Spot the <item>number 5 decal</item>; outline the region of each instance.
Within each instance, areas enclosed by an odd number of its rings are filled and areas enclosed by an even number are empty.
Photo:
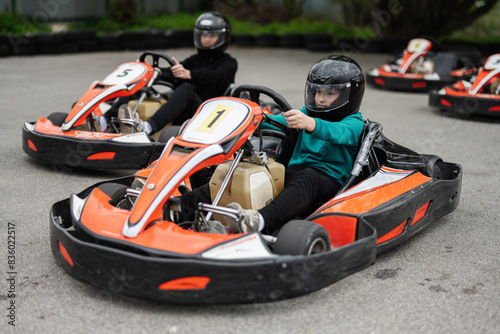
[[[124,77],[131,71],[133,70],[131,69],[126,69],[120,74],[116,76],[119,77]]]
[[[221,105],[219,104],[210,114],[203,122],[198,128],[197,131],[205,132],[208,133],[212,133],[227,115],[231,110],[232,108],[231,106],[227,106]]]

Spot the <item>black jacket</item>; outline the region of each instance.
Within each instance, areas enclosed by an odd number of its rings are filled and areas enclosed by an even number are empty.
[[[184,80],[174,79],[170,69],[162,69],[162,79],[175,82],[177,85],[183,82],[189,82],[202,101],[215,97],[222,96],[230,84],[234,83],[236,71],[238,66],[236,60],[227,53],[222,53],[212,57],[202,56],[195,54],[180,62],[183,66],[191,72],[191,80]]]

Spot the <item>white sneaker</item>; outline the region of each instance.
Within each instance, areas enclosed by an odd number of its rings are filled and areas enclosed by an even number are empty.
[[[227,207],[236,210],[241,214],[242,214],[242,218],[237,221],[232,218],[228,216],[225,217],[227,223],[230,230],[234,232],[246,233],[255,232],[259,230],[260,223],[260,219],[259,214],[257,210],[247,209],[243,209],[239,203],[234,202],[227,205]]]
[[[107,126],[108,124],[106,119],[105,116],[99,116],[96,123],[97,123],[98,130],[101,132],[107,132]]]

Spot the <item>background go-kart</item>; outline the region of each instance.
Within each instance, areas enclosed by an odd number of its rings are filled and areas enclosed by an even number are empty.
[[[55,264],[49,245],[49,210],[52,204],[99,181],[129,174],[133,171],[91,171],[68,167],[61,168],[30,159],[21,149],[21,128],[24,121],[33,121],[54,111],[67,111],[94,80],[102,79],[120,63],[137,59],[139,52],[118,52],[0,58],[0,155],[0,332],[109,333],[310,333],[494,333],[500,326],[500,259],[499,254],[500,226],[499,165],[500,121],[484,119],[462,119],[445,117],[427,106],[428,98],[425,93],[406,93],[385,91],[367,87],[362,110],[364,117],[381,123],[387,136],[396,142],[420,152],[440,155],[445,160],[462,164],[464,173],[461,200],[457,210],[441,219],[401,246],[379,256],[374,265],[320,291],[295,299],[266,304],[213,306],[173,306],[129,298],[93,288],[73,279]],[[237,83],[265,85],[282,94],[293,106],[302,107],[306,74],[313,63],[327,54],[296,50],[243,48],[232,47],[229,52],[239,60]],[[348,53],[366,70],[384,63],[386,54]],[[192,53],[192,49],[161,50],[180,60]],[[116,272],[116,281],[109,281],[110,289],[120,289],[120,281],[127,273]],[[297,275],[308,275],[306,269]],[[15,327],[8,324],[14,318]]]

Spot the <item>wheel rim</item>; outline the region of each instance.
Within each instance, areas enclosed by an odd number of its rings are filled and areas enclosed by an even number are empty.
[[[311,255],[316,254],[323,253],[327,251],[327,246],[325,240],[322,238],[316,238],[311,244],[306,255]]]

